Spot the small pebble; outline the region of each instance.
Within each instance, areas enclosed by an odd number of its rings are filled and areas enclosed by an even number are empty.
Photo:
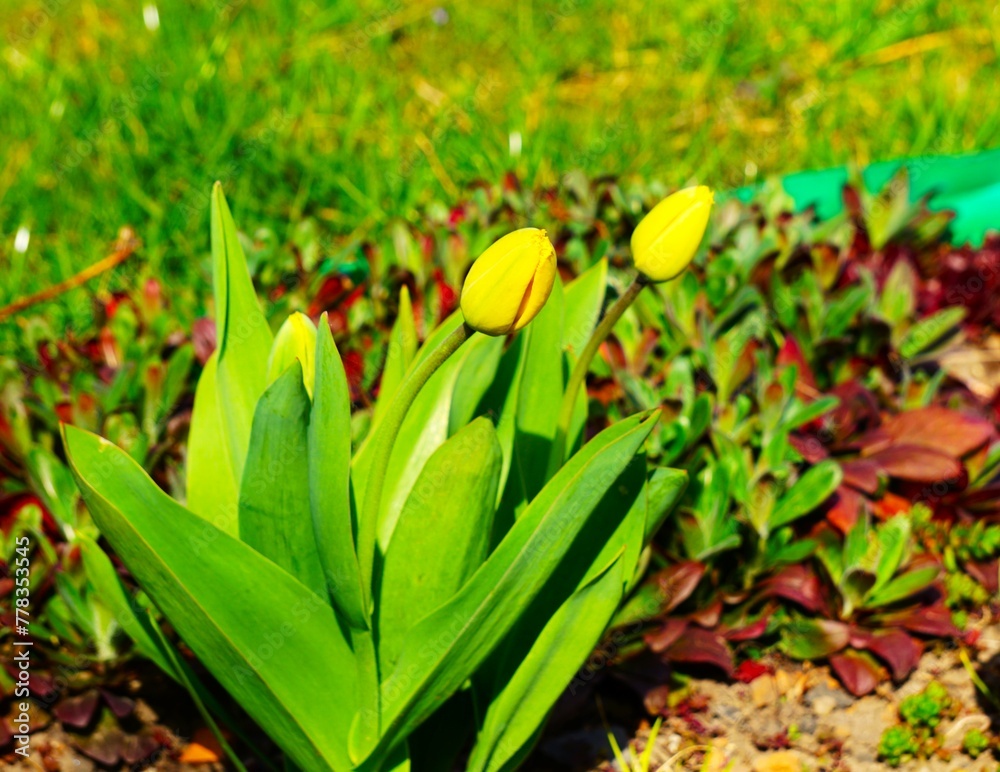
[[[750,683],[751,698],[755,707],[761,708],[775,703],[779,699],[780,695],[776,680],[774,676],[770,674],[765,674],[760,676]]]
[[[800,772],[803,767],[802,762],[797,754],[792,751],[780,751],[764,754],[754,761],[753,769],[757,772]]]
[[[812,701],[812,708],[815,714],[819,716],[825,716],[829,715],[836,709],[837,705],[836,699],[830,695],[823,695],[816,698]]]

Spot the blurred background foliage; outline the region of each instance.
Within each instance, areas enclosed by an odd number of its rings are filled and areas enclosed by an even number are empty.
[[[335,4],[217,0],[208,3],[36,0],[0,7],[0,102],[4,147],[0,165],[0,304],[61,280],[105,255],[120,225],[133,224],[144,245],[141,256],[100,279],[108,289],[134,285],[142,275],[207,285],[207,204],[211,181],[221,179],[247,234],[268,227],[285,240],[306,217],[323,234],[350,242],[408,219],[430,200],[454,200],[471,180],[497,180],[510,170],[529,187],[552,185],[568,172],[634,174],[679,185],[692,179],[721,188],[740,187],[774,173],[923,153],[952,153],[987,147],[1000,129],[997,53],[1000,15],[995,4],[875,0],[773,3],[721,0],[703,3],[574,0],[505,3],[364,1]],[[72,307],[82,292],[61,298]]]

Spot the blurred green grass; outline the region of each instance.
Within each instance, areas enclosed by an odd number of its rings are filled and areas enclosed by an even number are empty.
[[[333,234],[365,235],[431,199],[451,200],[471,181],[513,171],[528,184],[551,184],[566,172],[638,174],[676,185],[692,180],[733,188],[775,173],[908,155],[967,151],[993,145],[1000,134],[1000,10],[991,3],[837,1],[829,3],[719,0],[703,3],[578,0],[431,3],[396,0],[336,4],[218,0],[206,3],[44,0],[0,8],[3,77],[0,81],[0,304],[61,280],[105,255],[120,225],[133,224],[144,244],[139,261],[104,281],[112,285],[140,273],[184,282],[194,270],[204,276],[210,183],[221,178],[241,228],[271,227],[283,238],[302,217],[314,217]]]

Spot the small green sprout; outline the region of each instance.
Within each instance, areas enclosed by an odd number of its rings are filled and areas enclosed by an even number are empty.
[[[922,693],[908,697],[902,701],[899,707],[899,712],[902,719],[913,727],[923,727],[935,728],[952,709],[952,701],[944,687],[936,682],[931,682]]]
[[[883,734],[878,745],[878,758],[891,767],[899,767],[903,762],[915,758],[919,751],[919,744],[911,727],[904,725],[899,725],[888,728]]]
[[[967,731],[963,740],[962,749],[964,753],[974,759],[989,749],[991,744],[989,737],[984,732],[977,728],[972,728]]]

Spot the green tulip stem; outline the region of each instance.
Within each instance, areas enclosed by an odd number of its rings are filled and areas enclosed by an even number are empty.
[[[366,592],[371,592],[373,571],[382,495],[388,467],[395,440],[407,413],[421,389],[442,364],[469,338],[473,330],[464,323],[443,340],[429,355],[424,358],[402,383],[375,431],[372,461],[365,490],[359,526],[358,553],[363,586]]]
[[[566,446],[576,400],[580,389],[583,385],[591,364],[598,350],[620,318],[637,297],[648,281],[643,274],[639,274],[624,292],[608,309],[579,356],[571,374],[562,398],[558,422],[549,462],[549,474],[553,473],[561,467],[565,460]]]
[[[420,362],[399,387],[373,437],[373,456],[365,491],[359,526],[357,549],[365,602],[369,615],[372,615],[373,574],[382,496],[387,470],[395,441],[407,413],[422,388],[443,363],[468,339],[473,331],[464,323],[443,340],[431,353]],[[361,721],[359,742],[363,745],[374,742],[379,733],[380,685],[374,630],[354,630],[355,644],[358,649],[360,676],[364,684],[362,690]]]

